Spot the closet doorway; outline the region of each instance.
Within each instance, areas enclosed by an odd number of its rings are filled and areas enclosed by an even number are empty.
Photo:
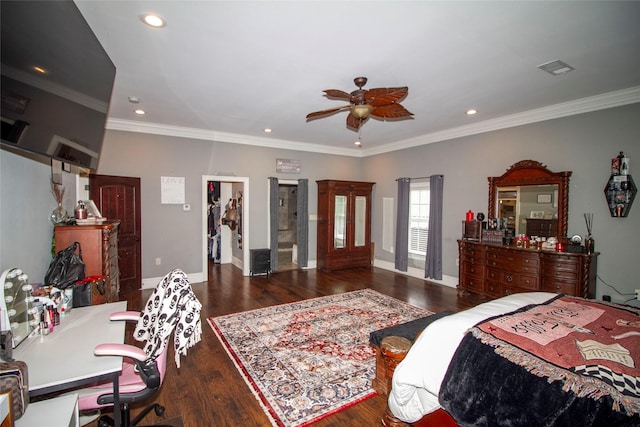
[[[221,176],[203,176],[202,180],[204,213],[203,218],[203,273],[208,276],[209,262],[226,264],[231,262],[243,271],[243,276],[250,276],[249,251],[249,179],[245,177]]]

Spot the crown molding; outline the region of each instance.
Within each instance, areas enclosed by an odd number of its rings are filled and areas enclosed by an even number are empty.
[[[463,126],[395,142],[363,150],[363,155],[368,156],[390,152],[467,136],[529,124],[559,118],[627,105],[640,102],[640,86],[634,87],[576,100],[544,107]]]
[[[586,113],[640,102],[640,86],[634,87],[540,108],[450,129],[423,135],[417,137],[394,142],[377,147],[362,149],[341,148],[286,140],[275,139],[207,130],[119,119],[108,119],[106,129],[195,139],[300,151],[356,157],[363,157],[390,152],[472,135],[564,117]]]
[[[186,138],[210,141],[249,145],[288,150],[293,150],[345,156],[362,157],[362,152],[358,149],[343,148],[284,140],[208,130],[167,125],[119,119],[108,119],[106,128],[110,130],[116,130]]]

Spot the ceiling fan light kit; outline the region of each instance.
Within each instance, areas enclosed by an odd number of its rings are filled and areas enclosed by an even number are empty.
[[[350,93],[335,89],[324,90],[325,96],[330,99],[349,101],[349,104],[334,108],[310,113],[306,117],[307,121],[328,116],[343,111],[349,111],[346,121],[347,127],[354,131],[358,131],[360,128],[371,116],[385,120],[410,118],[414,115],[404,108],[399,102],[407,96],[408,92],[408,87],[383,88],[376,88],[368,90],[362,88],[367,82],[367,77],[356,77],[354,82],[358,89]]]
[[[359,119],[363,119],[368,118],[369,115],[373,109],[374,108],[370,105],[366,104],[363,104],[359,105],[355,105],[351,108],[351,112],[355,117]]]

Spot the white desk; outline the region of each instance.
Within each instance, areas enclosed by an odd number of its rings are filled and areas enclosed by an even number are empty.
[[[108,319],[111,313],[126,310],[127,301],[77,308],[73,308],[65,317],[61,318],[60,325],[55,327],[53,332],[46,336],[32,336],[23,341],[13,352],[14,359],[26,362],[28,367],[30,397],[67,389],[99,380],[108,379],[114,382],[114,392],[117,392],[118,376],[122,368],[122,357],[108,356],[97,356],[93,354],[95,346],[105,343],[124,343],[125,321],[112,322]],[[114,414],[118,424],[119,410],[115,409]],[[117,393],[115,397],[116,403],[118,399]]]

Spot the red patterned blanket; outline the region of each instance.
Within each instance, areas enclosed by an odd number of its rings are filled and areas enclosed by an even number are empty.
[[[495,353],[539,377],[546,378],[548,382],[560,381],[565,392],[571,391],[580,397],[595,399],[608,395],[612,400],[612,409],[630,415],[640,415],[640,310],[630,307],[565,296],[561,296],[547,303],[488,320],[476,326],[470,331],[481,342],[494,348]]]

